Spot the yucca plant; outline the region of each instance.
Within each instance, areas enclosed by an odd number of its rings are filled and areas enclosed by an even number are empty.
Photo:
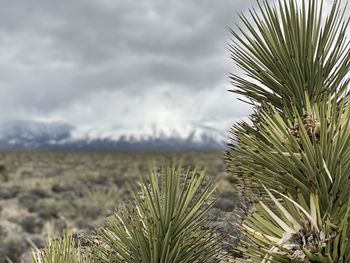
[[[238,249],[242,254],[241,262],[349,262],[350,243],[349,245],[350,232],[347,226],[349,222],[350,194],[349,188],[350,170],[350,115],[348,77],[350,62],[349,43],[346,39],[345,34],[349,19],[344,18],[344,9],[339,0],[335,1],[328,16],[324,17],[323,0],[302,0],[300,5],[296,0],[279,0],[276,5],[263,1],[259,3],[259,11],[251,10],[251,20],[242,14],[241,18],[246,28],[233,33],[235,38],[231,48],[232,57],[238,66],[245,71],[247,77],[232,76],[233,84],[237,87],[233,91],[244,96],[255,108],[256,112],[251,123],[236,124],[232,130],[235,142],[227,155],[227,163],[239,189],[247,196],[257,201],[250,211],[250,216],[244,221],[241,227],[247,238]]]
[[[44,250],[35,249],[33,252],[34,263],[91,263],[98,262],[94,260],[94,253],[90,250],[83,249],[80,244],[80,240],[78,238],[74,238],[72,234],[71,235],[68,231],[64,233],[63,238],[58,238],[50,240],[47,246]]]
[[[310,124],[306,123],[304,115],[299,116],[296,109],[294,109],[295,120],[284,120],[283,115],[274,109],[262,112],[260,116],[261,120],[258,126],[259,131],[255,134],[246,132],[244,127],[249,124],[236,125],[235,131],[240,143],[230,151],[230,159],[232,167],[232,173],[239,182],[239,187],[251,189],[258,191],[262,188],[261,181],[268,187],[281,192],[287,192],[295,197],[301,194],[306,200],[311,192],[323,194],[320,201],[323,213],[339,207],[334,203],[340,201],[338,197],[340,193],[345,197],[350,194],[348,184],[350,164],[350,149],[349,145],[350,135],[350,104],[345,104],[345,99],[340,105],[334,101],[323,100],[304,110],[313,116],[314,128],[309,129]],[[346,204],[348,200],[342,198],[342,204]]]
[[[306,105],[306,93],[312,104],[324,96],[333,95],[339,95],[347,91],[349,81],[348,74],[350,67],[350,49],[349,42],[346,38],[346,31],[350,20],[344,18],[345,8],[342,8],[341,1],[334,1],[328,16],[324,17],[324,0],[302,0],[300,6],[296,0],[278,0],[276,5],[271,5],[268,0],[257,1],[258,10],[250,9],[250,18],[244,15],[240,16],[243,26],[231,31],[234,37],[233,42],[230,46],[231,50],[231,56],[237,65],[245,72],[245,76],[231,74],[232,83],[237,88],[233,92],[243,95],[251,103],[255,105],[271,104],[277,109],[284,112],[289,119],[293,117],[290,113],[291,104],[295,106],[301,115]]]
[[[309,109],[314,119],[315,125],[311,125],[300,116],[292,121],[285,121],[276,109],[261,112],[258,136],[239,132],[240,144],[231,152],[230,163],[237,166],[231,170],[233,175],[239,183],[237,189],[243,189],[246,196],[250,191],[252,196],[257,195],[259,202],[251,217],[243,225],[243,229],[257,247],[251,246],[243,251],[259,263],[263,257],[265,262],[283,262],[281,255],[285,256],[285,260],[296,260],[296,258],[311,259],[313,255],[317,254],[319,258],[328,257],[335,261],[305,261],[309,262],[346,262],[350,251],[348,240],[350,232],[347,226],[349,220],[350,196],[349,184],[350,154],[350,104],[346,104],[344,99],[341,103],[322,101],[315,104],[313,110]],[[286,208],[274,217],[266,218],[266,209],[277,210],[283,205],[276,206],[276,200],[264,186],[278,193]],[[269,226],[277,223],[279,237],[266,238],[268,232],[264,232],[266,227],[271,230]],[[311,250],[309,242],[301,242],[300,232],[309,237],[318,237],[312,241],[315,246]],[[288,214],[293,214],[294,221],[304,222],[297,229],[293,228],[293,221]],[[261,243],[257,244],[255,236],[265,237],[264,250]],[[282,232],[287,229],[282,226],[294,229],[294,232]],[[248,233],[246,226],[248,221],[250,226]],[[290,237],[280,243],[286,236]],[[261,219],[255,221],[256,216]],[[261,201],[267,205],[262,206]],[[272,245],[277,238],[276,244]],[[240,129],[241,125],[235,128]]]
[[[91,246],[83,251],[80,245],[75,242],[71,236],[66,235],[61,239],[51,241],[46,249],[42,251],[34,251],[35,263],[65,263],[70,262],[74,263],[111,262],[148,263],[198,263],[205,262],[212,263],[219,262],[223,256],[220,250],[219,237],[205,226],[208,221],[207,214],[213,203],[213,199],[208,200],[215,189],[206,179],[204,170],[198,168],[184,170],[180,167],[168,166],[161,174],[153,168],[146,178],[139,176],[139,188],[131,187],[133,201],[118,210],[111,216],[107,218],[105,226],[96,231],[98,235],[97,242],[90,242]]]
[[[247,220],[242,224],[242,229],[250,239],[246,241],[241,242],[239,250],[244,252],[245,258],[241,262],[341,262],[350,262],[350,250],[348,224],[349,217],[348,215],[350,206],[347,207],[346,215],[335,224],[333,223],[333,219],[329,216],[322,218],[319,203],[319,196],[315,194],[310,193],[309,205],[298,203],[291,198],[280,193],[276,193],[282,198],[284,205],[269,190],[265,189],[269,196],[274,203],[270,206],[261,201],[255,206],[255,210]]]
[[[114,215],[107,219],[106,226],[100,229],[99,233],[105,246],[100,246],[98,258],[103,262],[156,263],[175,263],[218,262],[220,258],[218,238],[209,230],[204,228],[207,218],[207,213],[212,205],[212,201],[208,203],[208,199],[214,190],[210,183],[205,183],[205,172],[197,169],[192,170],[188,169],[182,178],[183,169],[169,166],[161,175],[152,169],[147,179],[140,177],[140,191],[133,189],[134,202],[123,211],[116,211]]]

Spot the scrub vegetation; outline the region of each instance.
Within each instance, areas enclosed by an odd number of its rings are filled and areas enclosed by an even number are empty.
[[[181,166],[171,155],[157,155],[158,162],[168,165],[150,167],[144,159],[132,173],[127,172],[130,166],[115,171],[116,159],[90,160],[88,165],[80,159],[66,159],[56,171],[38,178],[32,162],[19,173],[22,181],[12,179],[14,173],[11,167],[20,167],[10,158],[12,164],[0,167],[0,175],[8,191],[0,190],[10,200],[16,199],[24,208],[25,220],[20,222],[21,227],[36,234],[50,218],[57,226],[57,218],[66,223],[59,233],[68,228],[61,237],[52,237],[46,246],[34,249],[31,258],[35,263],[98,262],[161,263],[242,262],[282,263],[287,262],[350,262],[350,230],[348,226],[350,218],[350,113],[349,94],[350,44],[346,37],[349,19],[345,17],[345,5],[340,1],[334,1],[330,11],[324,8],[325,0],[279,0],[274,3],[258,0],[257,7],[241,17],[241,25],[231,31],[233,38],[230,47],[232,59],[245,75],[230,75],[235,92],[256,110],[249,122],[236,123],[232,129],[233,140],[225,156],[197,153],[181,156],[185,163]],[[69,167],[80,167],[85,173],[66,173],[66,177],[56,177],[69,162]],[[77,231],[74,226],[89,223],[90,232]],[[209,177],[198,163],[203,156],[206,160]],[[121,176],[125,173],[130,182],[128,188]],[[220,172],[226,170],[226,181]],[[234,190],[241,198],[239,205]],[[22,184],[26,179],[31,184]],[[33,214],[39,215],[41,222]],[[78,182],[81,187],[74,187]],[[109,169],[108,173],[100,174]]]

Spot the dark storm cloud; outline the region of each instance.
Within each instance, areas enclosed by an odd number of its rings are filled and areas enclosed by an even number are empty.
[[[254,0],[205,0],[201,1],[171,0],[130,0],[126,1],[104,0],[47,1],[43,0],[12,1],[2,1],[0,13],[0,110],[3,116],[22,117],[50,116],[68,119],[75,114],[81,116],[81,112],[71,112],[67,109],[79,111],[81,105],[99,105],[101,111],[113,110],[116,115],[121,114],[131,96],[149,96],[159,93],[159,104],[163,102],[162,94],[171,93],[175,90],[182,91],[173,100],[181,98],[182,94],[195,97],[198,91],[205,91],[208,95],[220,92],[223,97],[231,95],[225,93],[228,81],[227,76],[232,67],[228,58],[227,45],[230,36],[226,28],[234,24],[237,17],[236,12],[244,11]],[[241,111],[235,111],[239,106],[230,105],[232,118],[241,116]],[[102,105],[109,93],[115,99],[107,106]],[[143,107],[142,103],[137,107]],[[221,112],[211,108],[215,112]]]

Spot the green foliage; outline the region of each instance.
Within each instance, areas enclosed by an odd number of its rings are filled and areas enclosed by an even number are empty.
[[[81,247],[80,242],[78,238],[73,238],[73,236],[67,232],[66,232],[61,239],[56,239],[50,240],[48,246],[44,250],[40,250],[36,249],[33,253],[34,261],[36,263],[91,263],[96,262],[93,257],[93,253],[86,251]]]
[[[47,199],[45,199],[39,200],[36,206],[36,211],[40,217],[47,219],[54,218],[52,217],[57,217],[61,212],[67,209],[67,204],[62,200],[58,200],[51,198]]]
[[[244,15],[240,16],[244,26],[240,27],[238,32],[231,30],[234,37],[231,47],[231,55],[236,64],[245,72],[246,76],[231,75],[232,81],[236,88],[234,92],[243,95],[254,103],[262,104],[269,103],[278,109],[288,114],[291,105],[295,106],[300,114],[306,106],[306,98],[304,94],[308,94],[311,103],[318,101],[321,97],[346,92],[349,79],[348,74],[350,67],[350,49],[349,42],[345,36],[349,20],[344,18],[344,10],[341,5],[340,1],[334,1],[332,8],[328,16],[324,17],[324,0],[303,0],[300,7],[295,0],[279,0],[277,6],[271,5],[265,0],[257,1],[259,9],[250,11],[250,19]]]
[[[253,124],[245,123],[237,124],[233,129],[237,144],[227,154],[228,165],[239,189],[256,202],[249,216],[243,223],[241,228],[249,240],[243,241],[238,249],[242,254],[241,262],[349,262],[350,246],[349,242],[350,234],[348,227],[350,216],[349,182],[350,176],[350,112],[348,78],[350,53],[349,44],[344,35],[349,21],[344,19],[344,9],[339,1],[335,1],[327,18],[323,19],[323,1],[303,0],[300,5],[294,0],[279,0],[276,7],[265,2],[259,3],[259,12],[251,10],[252,22],[242,14],[241,18],[247,30],[239,29],[242,36],[234,32],[235,39],[232,47],[232,57],[250,78],[233,76],[233,83],[237,88],[234,92],[243,95],[256,106]]]
[[[88,263],[92,262],[169,263],[184,263],[219,262],[222,257],[219,253],[219,241],[215,234],[206,228],[207,214],[213,203],[209,198],[214,189],[211,184],[205,180],[205,171],[196,169],[184,171],[181,167],[169,167],[159,174],[153,169],[147,178],[140,177],[139,189],[131,188],[134,201],[107,218],[106,225],[98,230],[99,242],[88,250],[83,250],[73,237],[66,234],[62,239],[52,240],[44,251],[38,251],[34,253],[36,263]]]
[[[70,217],[80,216],[84,218],[88,217],[93,219],[102,214],[107,214],[112,212],[114,208],[118,205],[122,192],[121,190],[114,186],[107,188],[97,188],[91,189],[86,187],[82,189],[82,197],[77,197],[72,200],[70,204],[69,210],[67,211]]]
[[[126,207],[126,211],[118,211],[112,216],[107,219],[106,226],[99,231],[102,239],[108,246],[100,246],[99,258],[104,262],[128,262],[132,263],[143,262],[185,263],[206,262],[219,262],[218,250],[218,242],[215,236],[209,230],[202,228],[207,220],[206,215],[212,204],[205,204],[213,190],[210,184],[205,185],[205,172],[195,169],[186,171],[185,178],[181,178],[182,168],[168,167],[163,174],[158,175],[156,171],[151,171],[147,180],[140,178],[141,184],[141,194],[135,189],[133,190],[134,202],[131,206]]]
[[[345,97],[339,104],[335,100],[319,101],[312,108],[310,102],[303,116],[298,115],[298,111],[294,107],[295,120],[287,120],[273,107],[266,111],[261,111],[259,124],[255,127],[251,127],[247,123],[236,126],[236,134],[240,144],[232,150],[229,156],[230,164],[234,165],[232,174],[238,183],[238,188],[243,189],[246,195],[253,197],[258,194],[259,203],[255,207],[256,211],[245,221],[242,228],[255,246],[243,244],[240,249],[245,255],[259,263],[263,257],[267,262],[284,262],[288,259],[301,263],[300,258],[309,260],[307,262],[347,262],[350,251],[348,241],[350,230],[346,227],[350,219],[349,181],[350,159],[350,104],[346,103],[349,97]],[[272,195],[265,186],[281,194],[285,208],[281,209],[282,205]],[[314,241],[311,245],[306,242],[302,243],[301,233],[306,233],[307,238],[312,237]],[[272,210],[280,214],[271,217]],[[319,256],[321,261],[313,260],[315,255]],[[297,221],[298,229],[293,228]],[[247,127],[251,128],[249,133]]]
[[[255,206],[255,210],[247,220],[243,223],[242,228],[251,241],[249,242],[242,242],[240,250],[244,252],[245,258],[240,262],[337,262],[350,262],[350,250],[347,227],[348,217],[341,219],[338,225],[332,224],[330,217],[323,218],[320,213],[319,196],[311,193],[309,205],[298,203],[292,199],[282,194],[278,193],[283,200],[284,206],[267,188],[266,191],[273,202],[270,207],[261,201]]]
[[[2,172],[6,171],[6,167],[4,163],[0,163],[0,172]]]
[[[253,198],[257,195],[259,202],[251,216],[244,223],[242,228],[251,242],[241,244],[240,251],[244,253],[246,260],[256,262],[309,262],[349,262],[350,245],[348,240],[350,236],[348,225],[350,218],[349,180],[350,162],[350,106],[347,95],[338,102],[333,99],[318,101],[312,107],[309,102],[304,115],[299,115],[296,108],[291,109],[296,119],[291,120],[285,119],[277,109],[271,106],[268,110],[260,111],[260,121],[256,127],[251,127],[247,123],[236,126],[236,133],[239,143],[229,154],[229,162],[232,167],[232,174],[238,183],[238,187]],[[274,198],[269,191],[264,189],[262,183],[267,187],[280,194],[281,204]],[[311,238],[312,242],[301,242],[303,237],[307,240]],[[298,228],[293,228],[294,222],[298,222]],[[288,230],[286,226],[292,228],[294,232]],[[270,213],[275,213],[274,218]]]
[[[307,200],[310,192],[320,194],[321,214],[328,213],[344,215],[348,201],[346,197],[350,195],[348,184],[350,165],[349,159],[350,155],[350,104],[345,105],[345,99],[340,105],[335,102],[321,101],[305,111],[313,115],[315,125],[314,130],[306,130],[304,116],[300,116],[294,108],[294,120],[284,120],[283,116],[275,109],[261,113],[261,121],[256,129],[251,128],[251,132],[247,132],[247,123],[236,126],[237,135],[240,145],[231,150],[230,157],[233,175],[240,183],[239,187],[260,191],[262,182],[268,187],[281,192],[287,192],[295,197],[301,194]],[[294,127],[298,127],[297,134]],[[341,200],[342,206],[338,206]],[[341,199],[338,198],[341,193]]]
[[[5,163],[0,161],[0,181],[5,182],[9,180],[7,170],[6,165]]]

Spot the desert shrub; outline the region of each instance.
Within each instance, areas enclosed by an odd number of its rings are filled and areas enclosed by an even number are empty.
[[[5,163],[4,163],[0,161],[0,181],[1,181],[5,182],[9,180]]]
[[[192,170],[188,169],[182,179],[183,169],[174,167],[167,167],[163,173],[159,174],[155,171],[151,171],[147,179],[141,178],[140,192],[135,189],[131,190],[135,201],[123,211],[116,211],[114,215],[108,218],[105,227],[98,230],[103,241],[107,246],[100,246],[100,259],[104,262],[168,262],[174,263],[179,262],[183,263],[206,262],[219,262],[217,239],[212,232],[203,227],[207,219],[207,213],[213,203],[206,203],[213,190],[210,183],[205,184],[205,173],[196,169]]]
[[[139,262],[152,263],[158,262],[173,263],[219,262],[222,257],[219,247],[219,239],[214,232],[204,227],[208,220],[207,214],[214,201],[209,199],[214,189],[211,183],[205,180],[205,171],[196,168],[185,171],[179,167],[172,166],[165,169],[160,173],[153,169],[146,178],[139,176],[139,187],[129,187],[133,197],[133,201],[118,210],[106,220],[105,226],[97,230],[98,236],[98,245],[93,248],[88,257],[82,255],[80,247],[75,248],[71,236],[66,236],[60,240],[52,241],[44,251],[36,253],[36,262],[91,262],[85,260],[93,260],[97,262],[129,262],[135,263]],[[76,261],[64,261],[64,256]],[[59,251],[67,252],[60,255]],[[49,261],[52,257],[56,261]]]
[[[4,163],[0,163],[0,172],[2,172],[6,171],[6,167]]]
[[[34,263],[91,263],[95,262],[93,258],[93,253],[89,250],[84,249],[80,244],[80,240],[67,232],[66,231],[62,238],[58,239],[54,239],[50,240],[47,246],[44,250],[40,250],[36,249],[33,253]]]
[[[63,200],[59,200],[51,198],[45,198],[47,199],[42,199],[38,201],[35,205],[35,212],[37,212],[39,216],[45,219],[48,219],[58,217],[60,213],[63,213],[68,207],[68,203]]]
[[[81,196],[75,198],[71,200],[70,205],[66,213],[72,218],[79,217],[96,219],[98,216],[110,214],[114,211],[112,210],[117,207],[120,200],[122,194],[122,190],[114,186],[110,187],[96,187],[90,188],[86,187],[81,190]]]

